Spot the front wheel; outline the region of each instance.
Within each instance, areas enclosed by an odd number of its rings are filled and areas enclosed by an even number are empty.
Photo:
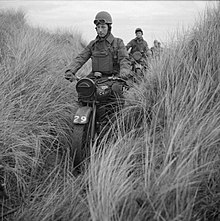
[[[136,74],[139,76],[143,75],[142,74],[142,70],[140,69],[136,69]]]
[[[136,77],[135,75],[136,81],[137,82],[141,82],[143,79],[144,78],[143,73],[141,69],[137,69],[136,72]]]
[[[72,147],[70,151],[70,156],[74,161],[74,167],[79,166],[88,155],[89,149],[88,133],[88,129],[89,125],[87,124],[75,124],[73,130],[73,142]]]

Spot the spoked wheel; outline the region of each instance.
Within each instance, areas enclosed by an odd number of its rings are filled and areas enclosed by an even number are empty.
[[[142,70],[138,69],[136,71],[136,76],[135,77],[136,83],[140,83],[143,79],[144,78]]]

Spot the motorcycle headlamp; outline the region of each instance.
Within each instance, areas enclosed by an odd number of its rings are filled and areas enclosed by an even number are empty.
[[[76,90],[79,96],[82,97],[86,98],[91,97],[94,93],[96,88],[95,85],[94,81],[88,78],[83,78],[79,80],[76,85]]]
[[[137,61],[138,61],[142,58],[142,54],[139,52],[134,52],[133,54],[133,58]]]

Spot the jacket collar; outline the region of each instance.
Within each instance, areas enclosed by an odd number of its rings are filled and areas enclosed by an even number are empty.
[[[143,41],[143,37],[140,38],[136,37],[135,40],[141,42],[139,41]]]
[[[111,45],[112,41],[113,43],[114,37],[110,32],[107,36],[108,37],[103,38],[103,40],[105,40],[109,42]],[[95,40],[96,42],[102,40],[102,39],[98,38],[100,37],[98,35]]]

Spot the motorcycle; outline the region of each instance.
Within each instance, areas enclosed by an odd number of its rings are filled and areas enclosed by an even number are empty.
[[[131,55],[131,57],[132,71],[134,72],[133,81],[134,82],[136,83],[141,81],[143,79],[144,75],[144,73],[147,69],[147,63],[145,59],[143,57],[141,53],[142,52],[137,51],[135,52]]]
[[[70,156],[74,158],[74,166],[77,167],[90,155],[90,148],[94,143],[100,134],[102,132],[103,132],[110,117],[115,110],[115,107],[119,105],[117,98],[113,103],[111,99],[114,95],[113,88],[118,86],[119,84],[123,92],[128,86],[125,80],[119,77],[112,76],[108,77],[101,77],[101,73],[97,72],[94,75],[96,79],[93,79],[86,77],[77,80],[76,89],[78,96],[79,107],[76,112],[74,116],[73,125],[74,123],[73,132],[73,148],[70,152]],[[99,113],[102,112],[102,114]]]

